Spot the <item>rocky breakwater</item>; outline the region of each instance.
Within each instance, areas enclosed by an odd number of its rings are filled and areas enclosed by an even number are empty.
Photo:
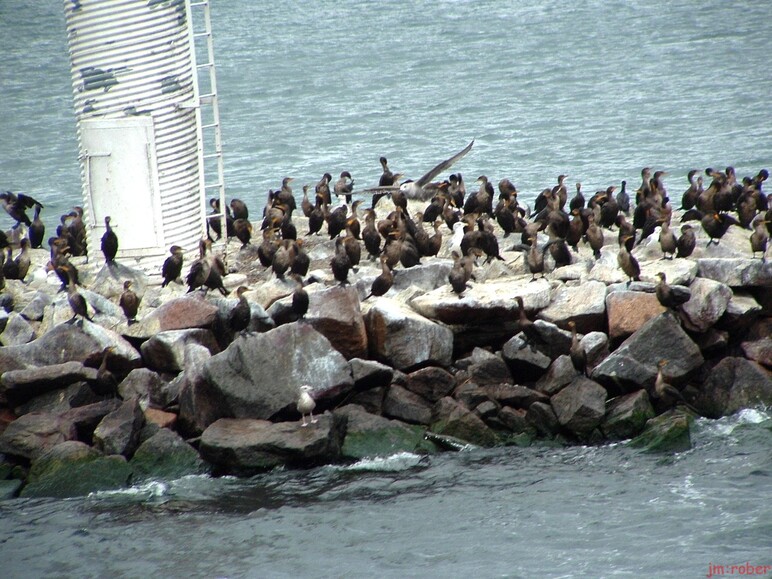
[[[626,439],[648,450],[688,449],[690,424],[697,414],[714,419],[757,404],[772,404],[772,270],[769,263],[751,257],[745,231],[733,226],[717,246],[704,247],[707,239],[698,236],[698,248],[690,259],[663,260],[654,236],[633,250],[641,265],[641,281],[629,283],[616,265],[617,243],[610,239],[597,259],[582,245],[567,267],[549,269],[545,278],[532,281],[521,251],[507,251],[513,242],[498,235],[503,259],[479,264],[461,298],[448,285],[450,261],[445,244],[439,256],[394,272],[394,284],[384,296],[365,298],[381,268],[367,261],[349,274],[350,285],[338,286],[327,268],[335,241],[308,238],[312,267],[306,279],[310,307],[303,318],[287,322],[295,284],[257,265],[252,246],[232,251],[231,272],[223,278],[228,291],[246,283],[252,318],[246,330],[234,333],[228,319],[237,299],[193,292],[174,282],[165,287],[128,268],[97,268],[80,262],[82,289],[93,321],[73,317],[58,280],[45,273],[46,251],[35,250],[33,267],[26,281],[8,280],[2,297],[0,365],[0,496],[70,496],[147,480],[196,473],[248,475],[281,465],[301,467],[405,451],[427,453],[476,445],[529,444],[542,439],[584,444]],[[142,297],[137,323],[129,324],[116,304],[124,278],[131,276]],[[663,306],[654,294],[659,271],[689,299],[675,308]],[[304,427],[296,404],[304,383],[315,401],[314,420]]]

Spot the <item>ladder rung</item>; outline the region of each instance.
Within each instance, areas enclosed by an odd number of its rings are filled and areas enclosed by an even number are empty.
[[[211,32],[207,31],[203,31],[201,32],[194,32],[193,35],[194,38],[205,37],[207,37],[211,35]]]
[[[218,182],[218,183],[209,184],[205,185],[205,188],[209,189],[210,188],[218,188],[223,186],[223,184],[222,182]]]
[[[218,158],[222,156],[222,153],[220,152],[215,152],[217,153],[212,153],[203,155],[204,160],[205,159]]]
[[[214,63],[212,62],[206,62],[208,63],[199,64],[198,63],[197,68],[205,68],[214,66]]]
[[[209,94],[204,94],[199,96],[199,101],[202,103],[207,104],[211,104],[216,96],[216,94],[214,93],[207,93]]]
[[[219,127],[219,123],[213,123],[209,124],[206,124],[201,127],[202,129],[206,129],[215,128]]]
[[[190,7],[194,7],[205,6],[209,4],[208,0],[203,0],[196,2],[192,2],[190,5]]]

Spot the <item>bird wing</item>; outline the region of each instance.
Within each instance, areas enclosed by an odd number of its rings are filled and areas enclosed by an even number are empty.
[[[448,159],[444,160],[416,181],[417,185],[423,187],[434,179],[439,174],[443,171],[448,169],[457,161],[467,154],[471,149],[474,143],[474,138],[464,149]]]
[[[39,205],[42,209],[44,206],[30,196],[20,193],[17,197],[18,202],[25,208],[31,208],[36,205]]]

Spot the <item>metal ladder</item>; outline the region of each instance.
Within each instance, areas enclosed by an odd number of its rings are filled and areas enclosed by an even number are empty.
[[[193,104],[196,110],[197,127],[199,146],[203,154],[199,158],[199,169],[202,176],[202,209],[205,224],[212,217],[219,217],[222,235],[225,241],[223,250],[227,258],[227,236],[223,152],[214,56],[210,6],[209,0],[186,0],[186,11],[194,71],[193,77],[194,91],[198,101]],[[208,200],[213,193],[219,200],[220,212],[207,214]],[[197,53],[204,42],[204,63],[197,63]],[[207,92],[202,93],[202,81]]]

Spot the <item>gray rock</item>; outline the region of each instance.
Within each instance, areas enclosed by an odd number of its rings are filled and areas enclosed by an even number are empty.
[[[516,434],[527,432],[531,429],[526,418],[527,413],[525,410],[512,408],[504,405],[500,410],[498,414],[499,421],[509,430]]]
[[[427,425],[430,423],[432,414],[431,405],[427,400],[401,386],[394,384],[388,390],[384,399],[382,410],[385,416],[403,421],[409,423]]]
[[[419,288],[425,292],[431,291],[446,284],[452,263],[448,260],[437,260],[406,269],[399,269],[394,272],[394,281],[392,289],[398,292],[406,289],[412,286]],[[366,296],[370,289],[368,285]]]
[[[602,332],[591,332],[581,337],[580,346],[585,352],[587,359],[587,371],[590,372],[610,354],[608,336]]]
[[[203,458],[215,467],[217,473],[249,476],[282,465],[305,466],[332,462],[340,458],[340,448],[346,426],[345,416],[326,413],[307,427],[301,427],[299,421],[274,423],[263,420],[222,418],[210,425],[201,436],[200,451]]]
[[[447,282],[447,275],[442,287],[411,299],[410,305],[419,313],[427,318],[449,324],[464,324],[486,322],[493,320],[500,321],[504,319],[517,319],[518,307],[515,298],[518,296],[522,297],[527,311],[532,312],[546,307],[550,302],[550,286],[548,280],[538,280],[530,284],[526,279],[505,278],[475,284],[464,292],[461,299],[454,293]]]
[[[406,424],[369,413],[361,406],[350,404],[334,411],[334,415],[344,415],[347,422],[346,432],[341,449],[342,458],[358,460],[367,457],[388,456],[401,452],[414,452],[428,448],[424,440],[425,427],[406,425]]]
[[[605,329],[605,307],[606,287],[604,283],[597,281],[589,281],[578,286],[563,285],[557,292],[549,306],[538,314],[539,318],[555,324],[564,329],[568,329],[568,321],[574,321],[578,332],[584,333]]]
[[[19,416],[33,412],[49,412],[53,414],[60,414],[74,408],[98,402],[99,398],[85,381],[80,381],[63,388],[45,393],[30,399],[14,409],[14,412]]]
[[[366,390],[355,392],[349,399],[350,404],[354,404],[362,407],[368,412],[372,414],[379,415],[383,414],[383,403],[387,392],[390,386],[378,386]]]
[[[23,316],[15,312],[10,312],[5,328],[0,335],[0,342],[3,346],[20,345],[30,343],[35,337],[35,332],[31,325],[26,320]]]
[[[126,401],[119,407],[105,416],[94,431],[93,436],[94,446],[105,454],[119,454],[128,458],[132,456],[138,445],[140,432],[144,424],[144,415],[137,399],[131,399]]]
[[[77,433],[74,424],[61,416],[48,413],[30,413],[20,417],[9,424],[5,430],[0,434],[0,452],[29,459],[34,459],[42,455],[45,451],[62,442],[76,439]]]
[[[551,438],[555,436],[559,431],[560,425],[553,409],[550,404],[542,402],[536,402],[528,408],[526,415],[526,421],[529,427],[533,428],[540,436]]]
[[[208,301],[200,293],[196,293],[173,299],[165,303],[143,318],[140,322],[129,327],[127,333],[128,335],[139,338],[149,338],[161,332],[211,327],[217,316],[218,309],[216,305]]]
[[[763,312],[763,308],[755,298],[748,292],[739,289],[734,291],[725,312],[716,325],[716,328],[727,331],[733,334],[738,334],[746,332],[753,324]]]
[[[512,383],[512,378],[507,365],[501,357],[485,350],[481,348],[475,348],[472,353],[471,358],[472,363],[467,370],[468,375],[472,381],[482,386],[493,384]]]
[[[147,368],[138,368],[131,371],[126,377],[118,386],[118,394],[125,400],[132,398],[136,398],[152,407],[162,409],[174,402],[173,394],[167,387],[167,382],[157,373]]]
[[[102,352],[109,347],[114,348],[111,359],[121,362],[121,367],[128,369],[141,365],[141,357],[138,351],[126,340],[114,332],[85,320],[84,323],[58,325],[32,342],[23,345],[0,348],[0,375],[9,370],[21,369],[31,366],[48,366],[71,361],[82,362],[91,359],[101,359]]]
[[[481,388],[486,394],[489,399],[494,401],[503,406],[508,406],[518,408],[527,409],[536,402],[548,402],[549,398],[544,394],[538,391],[524,386],[518,385],[501,384],[499,385],[492,385]]]
[[[605,404],[607,393],[602,386],[583,376],[579,376],[571,383],[549,399],[560,425],[577,435],[581,437],[589,435],[600,423],[605,413]]]
[[[497,441],[495,433],[476,415],[450,397],[445,397],[436,403],[433,407],[431,428],[432,432],[457,438],[479,446],[488,447],[495,445]]]
[[[547,371],[536,383],[534,387],[537,391],[541,392],[548,396],[554,395],[567,385],[572,382],[577,375],[577,371],[568,355],[561,355],[554,360]]]
[[[496,419],[500,409],[500,405],[495,402],[491,400],[487,400],[475,407],[473,411],[475,415],[476,415],[485,421],[491,420],[492,418]]]
[[[116,399],[109,399],[94,402],[89,404],[73,408],[62,413],[62,418],[73,423],[77,432],[77,439],[88,444],[92,444],[94,431],[101,421],[110,413],[115,411],[121,406],[121,402]]]
[[[769,287],[772,283],[772,261],[763,262],[759,259],[743,258],[706,258],[697,259],[698,277],[709,279],[734,287],[764,286]],[[744,243],[747,245],[747,238]]]
[[[693,422],[693,417],[678,410],[673,409],[647,421],[643,432],[630,441],[630,446],[640,448],[647,452],[682,452],[691,449],[690,427]]]
[[[551,359],[546,355],[530,346],[524,339],[522,334],[518,334],[506,342],[502,349],[502,354],[503,358],[508,365],[514,381],[521,383],[526,382],[533,382],[539,379],[547,370],[551,363]]]
[[[759,340],[749,341],[743,342],[741,345],[744,355],[749,359],[758,363],[768,368],[772,368],[772,338],[766,337]]]
[[[655,416],[648,394],[644,389],[613,399],[610,404],[601,425],[601,429],[606,437],[612,440],[621,440],[630,438],[640,433],[643,429],[647,421]]]
[[[98,491],[118,489],[127,486],[132,471],[122,456],[103,456],[98,450],[76,441],[65,441],[51,448],[32,463],[27,485],[22,490],[21,497],[45,497],[64,498],[82,496]]]
[[[694,341],[700,349],[704,356],[715,356],[724,352],[729,344],[729,332],[718,330],[713,326],[704,332],[694,336]]]
[[[415,313],[412,309],[393,300],[381,297],[372,304],[365,317],[369,347],[373,357],[397,369],[406,370],[423,365],[434,364],[446,367],[450,365],[453,351],[453,332],[448,328],[433,322]]]
[[[347,359],[365,357],[368,351],[365,325],[360,306],[359,297],[356,290],[353,286],[344,287],[336,286],[331,288],[311,293],[309,297],[309,309],[305,319],[315,329],[327,338],[333,346]]]
[[[66,387],[76,382],[96,380],[97,369],[85,367],[81,362],[71,361],[64,363],[18,370],[11,370],[4,373],[0,379],[0,394],[4,395],[13,405],[18,405],[39,395]]]
[[[696,332],[703,332],[715,324],[725,312],[732,296],[732,291],[730,287],[724,284],[708,279],[696,278],[690,287],[691,297],[686,303],[682,304],[680,311],[685,328]]]
[[[179,435],[166,428],[161,428],[138,447],[131,460],[130,465],[134,472],[133,481],[136,482],[151,479],[176,479],[187,475],[200,474],[206,473],[208,469],[196,450],[182,439]]]
[[[653,384],[660,360],[668,360],[668,377],[675,382],[681,381],[702,365],[703,358],[698,347],[681,328],[680,324],[672,314],[665,313],[650,320],[630,337],[616,350],[595,367],[591,374],[591,378],[608,387],[623,393],[634,391]]]
[[[572,339],[570,332],[559,328],[556,324],[544,320],[538,319],[534,321],[533,327],[541,339],[542,344],[537,347],[552,360],[561,355],[568,354],[570,350]]]
[[[45,308],[53,302],[51,296],[46,293],[41,291],[37,291],[32,299],[20,312],[25,319],[32,321],[42,321],[44,316]]]
[[[206,347],[196,344],[188,344],[185,349],[185,369],[178,376],[179,397],[180,405],[178,426],[182,434],[191,437],[199,436],[209,425],[222,416],[228,409],[221,407],[221,398],[203,374],[206,363],[211,357],[211,353]]]
[[[444,369],[432,366],[418,370],[407,375],[405,385],[406,389],[420,396],[428,402],[433,403],[450,394],[454,389],[456,385],[456,381],[455,377]]]
[[[283,411],[297,415],[295,408],[301,384],[312,385],[312,396],[318,401],[322,398],[335,398],[353,389],[353,381],[348,364],[343,356],[333,348],[328,340],[309,325],[298,322],[280,326],[268,332],[237,339],[226,350],[203,363],[203,378],[212,388],[202,388],[197,394],[196,404],[210,408],[210,417],[225,417],[268,419]]]
[[[213,333],[207,329],[194,328],[189,329],[166,331],[158,333],[143,343],[141,347],[142,356],[147,366],[152,369],[161,372],[179,372],[184,368],[185,364],[184,354],[186,345],[191,344],[198,344],[204,346],[214,354],[219,353],[219,347]]]
[[[766,406],[772,405],[772,380],[770,372],[755,362],[741,358],[730,357],[722,359],[710,372],[707,379],[700,389],[700,393],[694,405],[702,415],[712,418],[731,415],[742,409],[759,405]]]
[[[392,383],[394,373],[393,369],[388,366],[375,361],[357,358],[353,358],[349,362],[351,369],[352,377],[354,381],[354,385],[357,390],[365,390],[383,386],[387,386]]]

